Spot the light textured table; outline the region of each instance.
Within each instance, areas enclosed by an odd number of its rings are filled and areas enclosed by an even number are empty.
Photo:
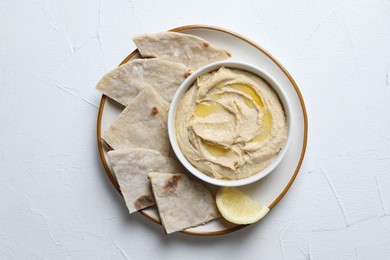
[[[39,1],[0,0],[0,259],[152,259],[156,257],[170,259],[232,259],[390,259],[390,1],[228,1],[224,4],[210,1],[134,1],[130,0],[74,1]],[[98,155],[96,140],[96,120],[100,95],[94,88],[100,77],[113,68],[135,48],[130,36],[145,32],[157,32],[188,24],[206,24],[224,27],[252,39],[274,55],[289,71],[297,82],[305,99],[309,118],[309,139],[305,159],[297,179],[285,197],[261,222],[231,234],[217,237],[194,237],[179,233],[167,236],[160,226],[137,214],[129,216],[121,198],[108,181]]]

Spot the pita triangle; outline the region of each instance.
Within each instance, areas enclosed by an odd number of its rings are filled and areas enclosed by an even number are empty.
[[[205,65],[210,63],[227,59],[231,57],[231,54],[225,50],[217,48],[213,46],[205,40],[199,37],[187,34],[172,32],[161,32],[153,34],[144,34],[133,37],[133,40],[142,56],[145,57],[155,57],[176,62],[182,63],[195,70]]]
[[[187,175],[178,173],[172,174],[167,173],[151,172],[149,175],[149,179],[151,183],[154,196],[158,209],[163,226],[168,234],[173,232],[200,225],[205,223],[220,216],[213,197],[209,191],[200,183],[190,180]]]
[[[146,148],[156,150],[168,157],[170,150],[170,146],[167,129],[167,111],[166,102],[158,95],[154,89],[145,84],[144,88],[135,98],[120,114],[117,118],[103,135],[102,139],[111,147],[114,149],[131,148]]]
[[[191,71],[188,67],[183,64],[159,59],[133,59],[103,76],[97,85],[96,89],[125,106],[129,104],[143,89],[147,83],[157,91],[165,101],[170,103],[177,89],[185,79],[190,75]]]
[[[130,214],[141,209],[148,207],[155,204],[155,201],[151,191],[150,184],[148,177],[149,172],[160,170],[167,172],[175,172],[184,170],[182,167],[175,159],[164,156],[157,151],[149,149],[137,148],[139,149],[134,149],[116,150],[108,152],[109,158],[120,187],[122,194],[124,198]]]

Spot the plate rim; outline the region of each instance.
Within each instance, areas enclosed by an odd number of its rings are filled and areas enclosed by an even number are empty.
[[[239,34],[221,27],[199,24],[193,24],[191,25],[186,25],[173,28],[167,31],[176,32],[193,29],[207,29],[226,33],[248,43],[266,55],[278,66],[287,77],[292,84],[299,99],[303,114],[304,127],[303,136],[303,144],[300,157],[294,173],[283,190],[275,200],[269,205],[270,210],[278,204],[278,203],[284,196],[290,188],[295,180],[301,167],[305,154],[307,146],[308,132],[308,120],[306,106],[301,92],[297,84],[291,75],[283,65],[278,60],[262,47],[253,41]],[[103,94],[100,101],[97,122],[97,143],[100,157],[106,172],[106,174],[112,184],[117,191],[122,196],[119,185],[111,172],[105,157],[103,149],[104,142],[101,137],[101,125],[103,112],[107,96]],[[190,235],[199,236],[213,236],[227,234],[239,230],[249,225],[238,225],[224,230],[198,233],[185,230],[179,232]],[[118,66],[119,66],[127,62],[138,53],[138,49],[134,49]],[[161,225],[160,221],[141,210],[139,213],[156,223]]]

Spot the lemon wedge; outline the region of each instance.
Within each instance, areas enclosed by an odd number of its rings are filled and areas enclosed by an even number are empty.
[[[237,224],[251,224],[256,222],[263,218],[269,211],[269,208],[256,201],[251,200],[248,196],[238,189],[233,187],[220,187],[217,192],[216,197],[216,204],[220,212],[224,218],[230,222]]]

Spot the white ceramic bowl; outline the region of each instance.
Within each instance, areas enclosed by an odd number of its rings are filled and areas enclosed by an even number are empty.
[[[287,151],[292,137],[292,123],[290,119],[292,118],[292,111],[290,102],[281,85],[272,78],[271,76],[261,69],[247,63],[236,61],[221,61],[204,66],[193,73],[183,82],[177,91],[170,105],[168,116],[168,132],[171,145],[178,159],[188,171],[200,179],[208,183],[219,186],[243,186],[257,181],[271,173],[278,165],[281,162]],[[282,103],[287,119],[288,132],[285,144],[273,162],[267,167],[258,173],[246,178],[237,180],[222,180],[213,178],[203,173],[194,167],[186,158],[183,154],[177,141],[175,124],[178,104],[185,93],[193,84],[200,75],[214,71],[223,66],[227,68],[235,68],[250,72],[262,78],[269,83],[278,95]]]

